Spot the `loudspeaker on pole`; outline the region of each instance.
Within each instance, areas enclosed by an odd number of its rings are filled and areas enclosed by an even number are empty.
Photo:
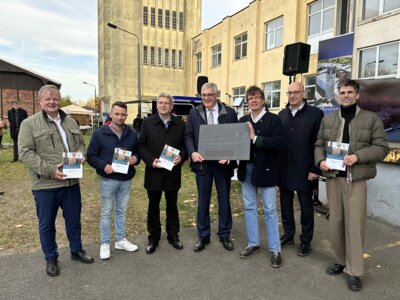
[[[301,73],[307,73],[309,68],[310,51],[311,47],[309,44],[299,42],[299,43],[290,44],[285,46],[284,52],[283,67],[283,74],[289,76]]]
[[[198,76],[197,81],[197,93],[200,94],[201,94],[201,90],[202,86],[206,83],[208,83],[208,77],[206,76]]]

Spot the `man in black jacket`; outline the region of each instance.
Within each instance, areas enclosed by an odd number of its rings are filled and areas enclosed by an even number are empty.
[[[18,138],[21,122],[28,117],[27,112],[27,111],[20,107],[20,105],[18,101],[13,101],[12,103],[12,107],[13,108],[8,111],[8,117],[11,139],[12,137],[14,145],[13,149],[14,153],[12,162],[18,161]]]
[[[304,86],[299,82],[294,82],[288,86],[288,105],[279,114],[284,130],[285,139],[288,143],[286,147],[282,150],[279,157],[280,170],[280,178],[279,182],[280,194],[281,211],[284,234],[281,238],[281,247],[283,248],[294,243],[295,225],[293,206],[294,191],[296,191],[300,203],[302,232],[300,236],[301,243],[297,250],[298,256],[308,256],[311,252],[311,248],[310,244],[313,236],[314,223],[313,200],[312,198],[313,190],[317,187],[320,170],[314,166],[314,144],[316,140],[320,124],[323,117],[323,112],[319,109],[308,105],[304,99]]]
[[[183,245],[180,241],[178,235],[180,229],[178,208],[177,207],[178,192],[181,185],[181,170],[182,164],[186,159],[186,153],[184,143],[185,124],[182,120],[176,117],[171,114],[173,107],[173,99],[171,95],[162,92],[157,100],[157,107],[158,113],[144,120],[141,129],[138,145],[139,152],[143,160],[146,164],[144,185],[147,191],[149,200],[147,221],[148,237],[149,243],[146,249],[146,253],[150,254],[156,251],[161,235],[160,210],[160,202],[163,190],[166,201],[166,229],[168,236],[168,241],[174,248],[179,250],[183,249]],[[180,151],[178,155],[173,155],[173,169],[170,171],[163,167],[160,157],[165,145],[170,146]]]

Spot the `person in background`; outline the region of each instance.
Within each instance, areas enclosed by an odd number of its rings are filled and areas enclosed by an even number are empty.
[[[10,134],[14,144],[13,149],[13,160],[10,162],[14,162],[18,161],[18,139],[20,128],[22,121],[26,119],[28,115],[26,110],[20,107],[20,103],[17,101],[13,101],[12,103],[12,107],[13,108],[8,111],[8,119],[10,130]]]

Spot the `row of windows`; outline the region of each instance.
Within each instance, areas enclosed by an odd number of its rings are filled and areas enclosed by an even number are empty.
[[[183,68],[183,51],[174,49],[167,49],[153,47],[143,46],[143,64],[147,65],[149,64],[155,66],[156,64],[156,52],[157,54],[157,65],[160,66],[170,67],[177,68],[175,67]],[[149,52],[150,49],[150,54]],[[178,58],[177,56],[178,53]]]
[[[158,9],[157,12],[157,27],[160,28],[172,29],[176,30],[178,25],[179,30],[182,31],[184,30],[184,16],[183,12],[179,12],[179,21],[178,18],[178,11],[172,11],[168,10]],[[149,10],[147,6],[143,6],[143,24],[153,26],[151,27],[156,27],[156,8],[152,7],[150,9],[150,23],[149,20]]]
[[[265,96],[265,103],[268,108],[280,108],[281,86],[281,80],[276,80],[278,81],[274,81],[262,83],[262,88],[264,92]],[[312,75],[314,76],[309,76],[305,77],[305,85],[306,99],[310,99],[314,98],[316,82],[316,76]],[[233,101],[238,98],[245,99],[246,86],[238,87],[232,89],[233,93]]]
[[[363,7],[363,14],[362,19],[364,20],[378,16],[392,11],[398,9],[400,9],[400,1],[398,0],[364,0]]]
[[[328,31],[333,31],[334,17],[334,0],[319,0],[309,5],[308,9],[309,19],[308,36],[311,37],[320,35]],[[263,49],[266,50],[282,46],[283,42],[283,34],[284,20],[282,16],[265,23],[264,26],[264,45]],[[234,37],[234,59],[237,60],[247,57],[248,34],[246,32]],[[211,48],[211,60],[212,68],[220,66],[222,61],[221,43]],[[201,54],[197,54],[197,72],[201,72]]]

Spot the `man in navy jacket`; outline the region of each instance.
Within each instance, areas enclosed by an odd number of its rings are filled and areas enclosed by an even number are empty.
[[[234,168],[236,164],[227,160],[213,161],[206,161],[198,151],[198,146],[200,125],[228,123],[237,123],[237,117],[236,112],[231,108],[226,106],[217,100],[218,86],[214,83],[207,83],[202,86],[201,92],[202,98],[202,103],[190,111],[187,125],[185,133],[185,142],[187,152],[191,159],[190,165],[192,170],[196,175],[196,181],[198,193],[197,227],[199,239],[194,246],[194,251],[199,252],[205,249],[205,245],[210,242],[210,214],[209,210],[213,180],[215,181],[217,191],[219,208],[218,213],[219,222],[218,227],[218,236],[225,249],[229,251],[233,251],[233,244],[230,238],[230,234],[232,225],[232,218],[230,202],[230,186]]]
[[[113,104],[110,115],[112,119],[112,123],[108,125],[103,125],[94,132],[89,145],[87,153],[87,159],[89,164],[96,169],[97,174],[100,175],[100,187],[102,198],[102,204],[100,220],[101,243],[100,250],[100,259],[106,259],[110,258],[110,243],[112,210],[115,205],[115,249],[121,249],[132,252],[136,251],[138,247],[127,240],[125,236],[126,210],[130,194],[132,179],[135,174],[135,170],[134,165],[140,164],[140,158],[137,151],[137,133],[124,124],[127,117],[127,107],[125,103],[117,101]],[[115,150],[117,148],[133,152],[128,162],[129,166],[127,174],[119,173],[115,172],[112,165]]]
[[[288,86],[288,106],[278,114],[282,122],[284,130],[285,139],[288,143],[286,147],[281,151],[279,158],[279,171],[280,179],[279,183],[282,221],[284,233],[281,239],[281,244],[282,248],[294,243],[295,225],[293,206],[294,191],[296,191],[299,200],[301,211],[301,223],[302,231],[300,237],[301,242],[297,250],[298,256],[308,256],[311,252],[311,248],[310,244],[313,237],[314,221],[313,201],[312,197],[313,191],[318,185],[318,181],[320,170],[314,165],[314,144],[317,140],[317,136],[320,124],[323,117],[323,113],[320,109],[308,105],[304,99],[304,86],[299,82],[294,82]]]

